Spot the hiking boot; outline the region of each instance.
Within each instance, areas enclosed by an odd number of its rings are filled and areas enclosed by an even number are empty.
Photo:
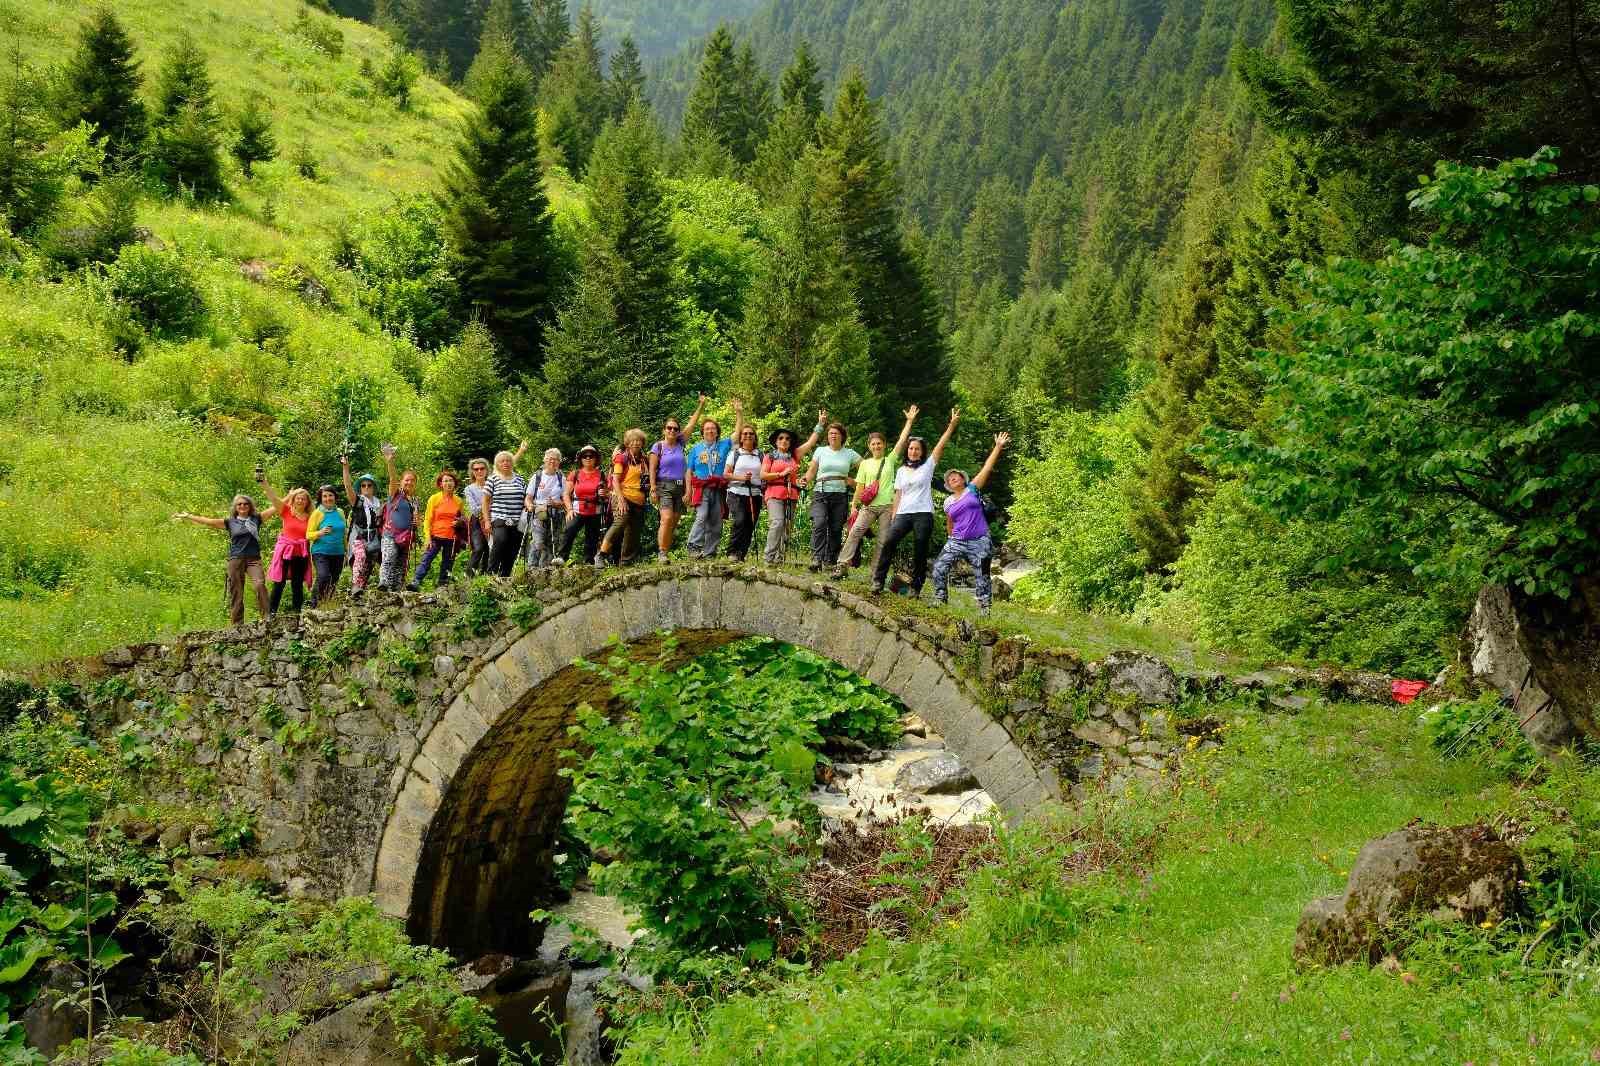
[[[405,586],[405,590],[409,592],[420,592],[421,590],[420,584],[416,582],[410,582]]]
[[[658,551],[657,559],[657,563],[664,565],[670,562],[669,554],[663,551]]]
[[[871,592],[876,595],[880,595],[884,593],[885,588],[883,583],[879,582],[873,582],[871,586]]]

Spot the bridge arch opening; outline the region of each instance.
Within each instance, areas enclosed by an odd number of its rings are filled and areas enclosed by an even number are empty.
[[[526,914],[552,891],[553,857],[569,784],[558,774],[578,705],[603,706],[613,699],[607,679],[573,664],[598,657],[618,638],[634,656],[659,657],[666,634],[673,636],[675,658],[683,662],[744,637],[764,636],[813,651],[882,686],[941,733],[1003,810],[1014,816],[1052,797],[1052,791],[1001,723],[990,718],[946,655],[869,603],[834,589],[799,588],[744,574],[683,574],[650,570],[599,584],[478,664],[474,675],[420,738],[420,749],[404,769],[376,856],[372,889],[382,909],[405,919],[412,937],[469,958],[491,951],[529,953],[539,936]]]

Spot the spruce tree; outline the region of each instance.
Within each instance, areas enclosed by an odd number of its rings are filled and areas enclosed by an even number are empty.
[[[518,57],[526,63],[532,58],[532,29],[529,12],[523,0],[489,0],[480,24],[477,55],[481,56],[487,42],[502,41]]]
[[[644,102],[635,101],[621,123],[607,129],[596,146],[588,180],[596,249],[584,266],[587,273],[605,277],[611,286],[618,325],[629,353],[628,363],[610,374],[609,407],[628,424],[651,424],[665,415],[679,396],[695,391],[699,383],[681,380],[674,361],[674,342],[680,324],[683,295],[678,282],[676,247],[670,232],[671,215],[661,183],[661,137]]]
[[[129,165],[143,150],[148,128],[148,113],[140,95],[142,80],[132,41],[110,6],[100,6],[80,28],[78,47],[61,70],[61,123],[68,129],[83,121],[95,125],[95,141],[104,149],[107,163],[116,169]]]
[[[567,0],[532,0],[529,19],[529,48],[528,63],[537,85],[542,79],[571,36],[571,22]]]
[[[586,3],[579,13],[576,30],[562,47],[545,75],[539,90],[540,104],[550,116],[552,138],[574,176],[581,176],[607,116],[607,88],[602,71],[598,24],[590,4]]]
[[[632,36],[623,36],[616,51],[609,59],[610,74],[607,87],[611,116],[617,120],[623,119],[633,100],[645,100],[644,91],[646,80],[639,51]]]
[[[745,167],[753,161],[760,145],[766,138],[773,117],[772,88],[770,79],[760,67],[750,44],[746,42],[741,47],[735,63],[734,74],[738,104],[736,125],[732,132],[731,150],[735,161]]]
[[[191,34],[182,33],[169,49],[156,85],[156,104],[153,128],[152,164],[157,176],[173,187],[188,190],[199,197],[218,197],[226,190],[222,179],[220,122],[215,107],[213,87],[204,54]]]
[[[733,37],[726,25],[719,25],[705,44],[696,80],[685,105],[681,136],[684,148],[699,169],[711,173],[726,172],[737,162],[735,151],[740,141],[743,101],[740,94]]]
[[[819,67],[811,53],[809,43],[803,39],[797,45],[792,61],[781,77],[779,92],[782,107],[787,107],[799,104],[815,123],[823,114],[823,86]]]
[[[270,117],[263,100],[259,94],[251,94],[236,119],[236,138],[231,149],[233,156],[239,163],[245,178],[252,177],[254,163],[269,161],[277,157],[277,144],[271,129]]]
[[[610,412],[597,400],[609,387],[608,375],[626,362],[627,352],[608,280],[599,272],[581,270],[549,334],[547,351],[540,379],[531,391],[529,419],[533,434],[570,455],[585,443],[594,443],[604,449],[622,427],[615,423]]]
[[[765,251],[745,304],[745,314],[739,330],[739,355],[734,372],[735,390],[749,397],[756,413],[782,407],[790,413],[824,407],[859,436],[882,425],[869,354],[870,343],[849,278],[841,267],[844,257],[842,234],[818,209],[811,167],[802,163],[777,214],[773,245]]]
[[[425,373],[422,394],[435,440],[434,459],[463,472],[470,457],[493,454],[505,437],[501,425],[501,403],[505,390],[505,377],[498,364],[492,336],[481,322],[470,322],[456,343],[437,352]]]
[[[869,335],[883,425],[890,426],[905,407],[914,403],[932,412],[947,409],[952,401],[945,340],[939,326],[938,306],[920,258],[914,254],[901,233],[896,206],[898,186],[893,166],[887,157],[877,106],[869,97],[864,76],[857,69],[842,83],[833,111],[819,126],[816,193],[823,214],[842,236],[845,266]]]
[[[476,110],[464,123],[454,160],[447,168],[441,192],[437,196],[451,250],[453,271],[469,301],[478,308],[512,371],[536,373],[541,358],[543,329],[551,314],[558,278],[559,262],[540,171],[531,82],[525,66],[504,50],[493,53],[493,62],[479,71]]]
[[[53,131],[43,103],[46,98],[44,80],[24,62],[15,46],[4,67],[0,69],[0,225],[19,235],[32,235],[50,222],[57,211],[65,191],[63,170],[48,154],[47,147]]]

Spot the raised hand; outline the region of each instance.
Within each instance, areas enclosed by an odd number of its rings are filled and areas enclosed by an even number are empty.
[[[173,521],[178,522],[183,522],[188,520],[190,516],[188,512],[178,512],[171,516]]]
[[[819,409],[818,416],[818,422],[825,425],[828,421],[828,410],[824,407]]]
[[[1011,441],[1011,435],[1007,432],[1003,432],[996,435],[994,439],[994,446],[996,451],[1004,449]]]
[[[398,450],[395,444],[390,443],[386,443],[380,446],[380,451],[385,459],[393,459],[396,455]]]
[[[959,422],[961,416],[959,407],[952,407],[949,418],[949,424],[953,426]]]
[[[735,412],[742,414],[743,410],[743,405],[742,400],[738,398],[734,398],[732,401],[732,406]]]
[[[914,422],[920,413],[920,407],[914,403],[904,410],[904,417],[908,423]]]

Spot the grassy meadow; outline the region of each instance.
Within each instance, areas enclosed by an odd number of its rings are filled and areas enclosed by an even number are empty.
[[[211,205],[147,195],[140,200],[138,222],[192,271],[206,299],[207,317],[197,336],[181,341],[143,338],[131,352],[114,309],[92,273],[53,278],[36,262],[0,270],[0,667],[15,668],[180,629],[222,623],[221,536],[170,523],[174,510],[221,513],[231,493],[249,489],[250,470],[285,419],[297,418],[315,394],[355,369],[381,383],[376,431],[414,449],[428,439],[416,388],[423,357],[412,345],[382,333],[359,309],[331,257],[338,228],[382,211],[397,198],[429,191],[468,104],[454,92],[423,76],[404,112],[373,90],[360,65],[381,64],[391,49],[386,37],[362,23],[312,16],[338,33],[337,47],[319,46],[294,28],[304,6],[297,0],[263,0],[251,4],[174,0],[117,7],[142,56],[147,96],[167,46],[184,29],[205,49],[225,124],[252,92],[269,106],[280,157],[257,166],[248,180],[227,157],[229,200]],[[74,43],[83,5],[63,0],[0,0],[4,45],[40,69],[61,62]],[[301,293],[308,277],[329,291],[326,304]],[[316,176],[303,176],[299,163],[311,160]]]

